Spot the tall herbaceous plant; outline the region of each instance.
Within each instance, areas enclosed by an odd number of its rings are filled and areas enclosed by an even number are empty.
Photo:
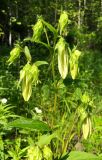
[[[77,104],[70,104],[75,106],[74,111],[69,108],[66,98],[61,99],[60,95],[69,94],[65,91],[67,90],[67,86],[65,86],[64,81],[66,79],[72,79],[73,83],[78,76],[79,70],[79,59],[81,55],[81,51],[79,51],[75,45],[72,50],[66,40],[66,37],[68,33],[68,27],[71,22],[66,11],[63,11],[61,14],[57,24],[56,23],[56,28],[49,23],[45,21],[42,17],[38,17],[38,19],[35,25],[32,25],[32,29],[33,33],[32,37],[25,38],[22,42],[17,43],[11,51],[8,61],[9,66],[22,56],[25,56],[26,60],[26,65],[22,66],[20,72],[20,76],[18,85],[21,85],[22,95],[25,102],[30,101],[32,94],[33,90],[33,86],[37,87],[39,84],[43,86],[40,78],[42,74],[40,71],[41,65],[43,69],[46,65],[48,69],[46,74],[51,75],[51,86],[53,86],[52,92],[53,94],[50,104],[48,103],[51,108],[47,111],[51,112],[51,116],[47,118],[47,115],[44,115],[44,119],[41,119],[47,122],[50,127],[50,132],[46,133],[40,137],[39,135],[37,144],[32,145],[28,148],[27,155],[28,160],[40,160],[45,159],[51,160],[56,157],[60,157],[65,155],[67,153],[69,145],[76,133],[75,128],[79,118],[82,120],[81,123],[84,140],[91,134],[91,120],[90,116],[86,111],[84,106],[86,105],[86,109],[89,102],[87,99],[88,95],[85,94],[80,95],[80,101],[81,105],[77,107]],[[33,57],[30,50],[31,48],[29,44],[31,44],[44,46],[49,51],[50,57],[48,61],[43,60],[39,60],[39,54],[38,56],[38,60],[34,61]],[[63,112],[63,104],[67,106],[67,110]],[[67,126],[67,121],[70,116],[70,121]],[[31,120],[28,124],[33,124]],[[48,77],[44,83],[47,83]],[[61,106],[62,104],[62,108],[57,106]],[[58,113],[58,115],[60,117],[56,117]],[[59,123],[57,119],[57,118],[59,118]],[[39,129],[39,127],[34,127]],[[44,39],[44,41],[41,40]],[[51,120],[48,119],[51,118]]]

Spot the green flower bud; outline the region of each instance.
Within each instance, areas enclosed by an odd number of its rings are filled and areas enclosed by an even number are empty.
[[[78,64],[78,60],[81,54],[82,53],[78,50],[76,50],[72,51],[72,52],[69,63],[70,63],[70,72],[73,80],[74,79],[75,79],[79,71]]]
[[[47,160],[52,160],[52,153],[51,149],[47,146],[44,146],[43,151],[43,157]]]
[[[32,40],[37,41],[39,41],[41,37],[41,35],[43,31],[43,25],[41,19],[38,19],[37,23],[33,26],[33,35]]]
[[[59,51],[58,52],[58,67],[60,74],[63,79],[65,79],[68,73],[68,50],[67,45],[64,39],[61,37],[56,45],[55,50]]]
[[[67,26],[68,22],[68,16],[67,12],[64,11],[60,16],[59,21],[60,35],[61,35],[63,31],[64,31],[66,26]]]
[[[39,147],[37,146],[32,146],[28,149],[27,158],[28,156],[28,160],[42,160],[42,153]]]

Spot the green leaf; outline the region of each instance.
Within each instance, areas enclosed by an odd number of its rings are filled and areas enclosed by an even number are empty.
[[[34,64],[37,66],[44,65],[45,64],[49,64],[45,61],[36,61]]]
[[[70,151],[69,158],[66,160],[102,160],[102,158],[90,153],[83,152],[79,151],[72,151],[71,153]]]
[[[33,42],[32,41],[32,37],[28,37],[23,40],[24,42],[29,41]]]
[[[11,155],[9,156],[13,158],[13,160],[18,160],[18,158],[16,152],[12,150],[13,151],[8,151],[8,154]]]
[[[37,40],[34,42],[41,44],[47,48],[49,49],[53,49],[52,48],[50,45],[43,42],[39,40]],[[32,37],[28,37],[23,40],[24,42],[29,41],[33,43],[34,41]]]
[[[43,121],[29,119],[21,118],[22,119],[18,119],[14,121],[9,123],[8,126],[10,127],[14,127],[26,129],[34,129],[40,131],[49,131],[50,129],[46,123],[42,122]]]
[[[37,144],[39,147],[43,147],[45,145],[51,144],[50,143],[53,138],[57,138],[57,137],[56,133],[52,133],[54,134],[48,135],[50,134],[42,135],[37,143]]]
[[[50,24],[43,20],[42,20],[44,24],[50,31],[54,33],[55,36],[57,34],[57,30]]]
[[[30,53],[29,48],[26,46],[25,45],[24,52],[28,62],[31,62],[31,58],[32,60]]]
[[[41,41],[36,41],[36,43],[42,44],[44,46],[49,49],[52,49],[51,46]]]
[[[25,151],[27,151],[29,147],[26,147],[22,149],[19,153],[19,155],[23,155]]]

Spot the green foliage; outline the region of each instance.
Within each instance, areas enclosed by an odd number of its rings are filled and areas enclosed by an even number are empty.
[[[47,124],[41,121],[37,120],[28,119],[22,118],[23,119],[18,119],[14,121],[9,123],[8,126],[11,127],[15,127],[27,129],[33,129],[41,131],[49,131],[50,129]]]
[[[71,159],[76,160],[101,160],[101,157],[99,157],[93,154],[84,152],[72,151],[69,155],[69,156],[68,160],[73,160]]]
[[[43,20],[42,19],[43,24],[55,35],[57,35],[57,30],[49,23]]]
[[[44,147],[45,145],[49,145],[51,141],[53,138],[57,138],[57,136],[56,132],[50,135],[48,133],[47,135],[43,135],[40,137],[38,142],[37,143],[38,146],[40,147]]]
[[[7,129],[8,120],[11,118],[16,117],[12,111],[11,109],[13,108],[13,107],[9,105],[5,105],[1,103],[0,106],[0,122],[1,128],[0,126],[1,134],[0,132],[1,135],[5,133],[5,129]]]
[[[28,147],[21,149],[21,138],[19,137],[20,138],[16,138],[14,143],[12,147],[9,148],[8,152],[9,156],[7,157],[12,157],[13,159],[14,160],[20,160],[24,155],[24,154],[28,148]]]

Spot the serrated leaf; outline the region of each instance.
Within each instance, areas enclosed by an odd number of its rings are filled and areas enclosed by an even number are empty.
[[[28,119],[24,118],[20,118],[22,119],[18,119],[14,121],[9,123],[8,126],[11,127],[15,127],[19,128],[28,129],[35,130],[33,129],[40,131],[50,131],[50,129],[47,124],[41,121],[37,120]]]

